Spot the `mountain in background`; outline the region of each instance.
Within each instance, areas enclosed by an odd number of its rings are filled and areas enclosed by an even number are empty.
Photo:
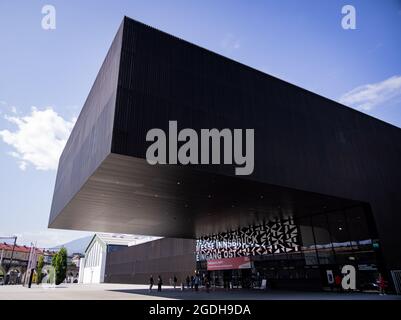
[[[67,250],[68,255],[70,255],[74,253],[80,253],[84,254],[86,248],[93,237],[94,236],[89,236],[81,238],[80,238],[55,247],[50,250],[56,250],[61,248],[62,247],[66,248]]]
[[[87,247],[89,243],[92,239],[93,235],[77,239],[55,247],[49,250],[57,250],[63,247],[67,249],[67,255],[71,255],[74,253],[79,253],[84,254]],[[109,241],[113,237],[124,237],[128,236],[132,239],[128,246],[137,245],[147,242],[159,239],[161,238],[159,237],[148,236],[136,235],[113,234],[112,234],[102,233],[103,236],[109,236]]]

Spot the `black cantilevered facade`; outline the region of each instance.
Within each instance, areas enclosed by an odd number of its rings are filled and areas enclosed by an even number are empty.
[[[49,227],[56,228],[153,235],[166,237],[197,238],[259,223],[263,221],[291,216],[301,220],[321,213],[340,212],[347,222],[347,213],[357,208],[366,214],[370,238],[379,243],[379,254],[387,271],[401,268],[401,130],[393,126],[330,100],[128,18],[124,18],[60,159],[49,223]],[[169,120],[176,120],[180,128],[191,128],[198,130],[205,128],[255,129],[255,169],[251,176],[235,176],[233,166],[229,165],[184,166],[180,165],[149,165],[145,158],[147,146],[146,133],[153,128],[161,128],[168,132]],[[350,234],[356,224],[346,226]]]

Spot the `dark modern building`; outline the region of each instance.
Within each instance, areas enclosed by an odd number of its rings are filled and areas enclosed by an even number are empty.
[[[200,270],[208,268],[205,260],[250,256],[257,276],[275,280],[277,287],[291,285],[324,287],[328,285],[327,274],[331,272],[336,275],[344,264],[353,264],[357,270],[358,287],[369,287],[381,271],[392,284],[391,271],[401,270],[401,129],[286,82],[128,18],[124,18],[60,159],[49,223],[49,227],[55,228],[138,234],[178,238],[198,239],[198,262]],[[170,120],[176,120],[180,129],[189,128],[199,131],[203,128],[255,129],[254,172],[247,176],[235,176],[234,165],[149,165],[145,158],[150,143],[146,141],[147,131],[158,127],[167,132]]]

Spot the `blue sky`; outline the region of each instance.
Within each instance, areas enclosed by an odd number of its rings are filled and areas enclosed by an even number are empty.
[[[294,0],[259,1],[231,0],[210,1],[166,0],[161,1],[119,0],[113,1],[1,0],[0,5],[0,169],[1,176],[0,203],[0,236],[17,234],[22,242],[37,241],[39,246],[46,247],[79,237],[85,233],[46,230],[56,172],[57,157],[82,106],[124,14],[189,41],[332,99],[337,100],[401,128],[401,0],[376,1]],[[41,28],[42,6],[52,4],[56,10],[56,30],[45,30]],[[341,26],[342,6],[352,4],[356,10],[356,30],[344,30]]]

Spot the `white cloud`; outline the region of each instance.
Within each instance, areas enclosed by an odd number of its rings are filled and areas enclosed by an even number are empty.
[[[11,107],[11,112],[15,114],[17,114],[17,108],[14,106]]]
[[[397,76],[397,75],[376,83],[363,85],[356,88],[348,92],[339,98],[339,102],[359,110],[368,111],[372,109],[377,106],[387,103],[391,100],[396,98],[401,97],[401,76]]]
[[[77,119],[73,119],[69,121],[64,119],[51,108],[42,110],[32,107],[30,114],[25,116],[5,116],[5,119],[18,127],[15,131],[4,130],[0,131],[0,136],[4,142],[13,147],[15,149],[10,154],[18,160],[18,165],[21,170],[25,170],[29,163],[39,170],[53,170],[57,169],[59,157],[65,145],[71,131]]]
[[[24,161],[20,161],[18,162],[19,168],[23,171],[25,171],[27,167],[27,163]]]
[[[221,46],[223,49],[230,50],[235,50],[239,49],[241,45],[239,39],[238,39],[232,34],[227,34],[223,39],[221,42]]]

